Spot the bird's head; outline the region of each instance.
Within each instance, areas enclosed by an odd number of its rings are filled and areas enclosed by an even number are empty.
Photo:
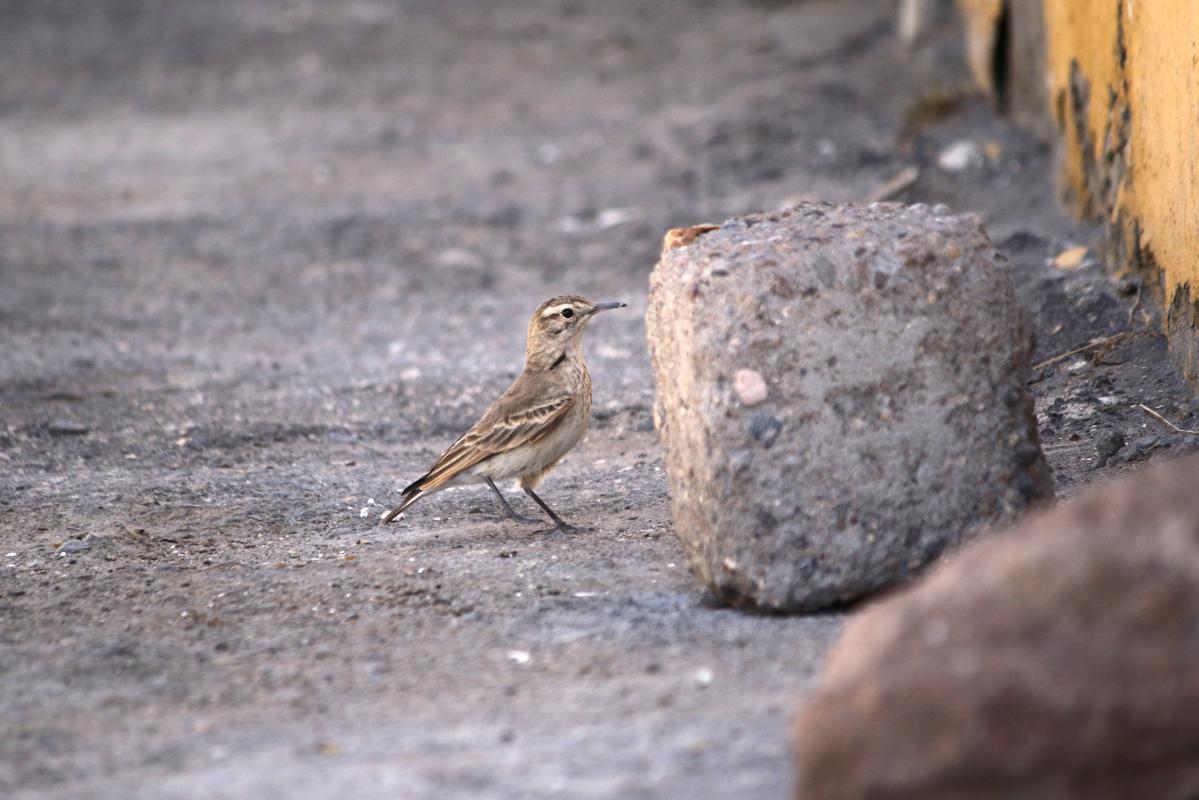
[[[624,302],[593,302],[576,295],[563,295],[548,300],[540,305],[531,318],[528,329],[526,362],[531,366],[548,368],[557,363],[560,357],[578,347],[582,333],[594,315],[602,311],[626,307]]]

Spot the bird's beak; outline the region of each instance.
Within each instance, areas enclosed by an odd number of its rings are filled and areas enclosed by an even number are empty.
[[[627,307],[626,303],[617,301],[613,302],[606,302],[596,303],[593,307],[590,313],[595,314],[603,311]]]

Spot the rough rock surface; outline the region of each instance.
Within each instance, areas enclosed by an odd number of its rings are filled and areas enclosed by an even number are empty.
[[[1199,542],[1199,456],[1191,456],[1099,488],[965,550],[915,588],[863,612],[853,620],[825,666],[823,679],[797,721],[801,797],[807,800],[871,797],[906,798],[1194,798],[1199,794]]]
[[[977,219],[919,205],[877,204],[865,206],[806,203],[787,211],[736,219],[690,239],[672,234],[652,275],[647,330],[657,389],[656,420],[664,443],[676,528],[693,568],[724,602],[772,611],[807,611],[843,602],[901,580],[946,550],[1052,492],[1025,384],[1029,346],[1007,268]]]

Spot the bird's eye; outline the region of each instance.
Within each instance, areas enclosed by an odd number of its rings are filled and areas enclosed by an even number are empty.
[[[566,308],[561,311],[561,316],[564,318],[569,319],[574,316],[574,311],[570,308]]]

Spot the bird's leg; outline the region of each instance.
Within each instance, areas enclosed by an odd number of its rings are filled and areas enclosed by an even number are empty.
[[[529,488],[523,487],[526,494],[534,500],[549,516],[555,523],[557,529],[565,533],[575,532],[577,528],[565,522],[536,494]]]
[[[504,510],[508,518],[514,520],[522,522],[538,522],[533,518],[527,517],[517,514],[512,508],[504,496],[496,486],[492,479],[486,478],[486,483],[496,495]]]

